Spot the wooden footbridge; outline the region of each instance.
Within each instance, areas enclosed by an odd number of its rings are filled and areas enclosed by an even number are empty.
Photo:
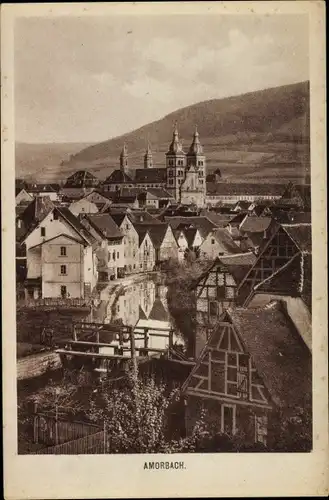
[[[145,361],[145,358],[161,358],[177,360],[177,361],[190,363],[181,352],[177,351],[174,346],[174,329],[170,327],[166,328],[147,326],[142,326],[137,323],[134,327],[117,324],[102,324],[96,323],[76,322],[73,328],[73,337],[61,341],[62,348],[56,350],[63,360],[63,364],[72,362],[74,359],[83,364],[91,364],[94,369],[99,372],[106,372],[132,359],[138,361]]]

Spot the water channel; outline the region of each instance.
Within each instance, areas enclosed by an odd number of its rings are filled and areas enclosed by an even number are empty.
[[[95,305],[91,313],[91,321],[102,323],[120,323],[134,328],[136,343],[136,347],[142,347],[144,340],[138,335],[142,328],[148,328],[150,333],[149,337],[148,348],[165,349],[169,346],[169,330],[174,327],[174,324],[169,311],[167,301],[167,288],[157,277],[147,277],[141,281],[133,283],[116,292],[111,288],[105,288],[100,294],[100,298]],[[179,333],[174,333],[173,340],[174,344],[179,345],[184,345],[184,342]],[[99,352],[111,354],[113,349],[108,347],[102,347]],[[163,336],[156,335],[156,332],[162,332]],[[127,347],[130,341],[127,339]]]

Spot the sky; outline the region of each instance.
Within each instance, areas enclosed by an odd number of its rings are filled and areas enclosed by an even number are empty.
[[[309,80],[308,55],[308,18],[304,15],[277,15],[196,15],[126,16],[33,18],[17,18],[15,28],[15,108],[16,140],[29,143],[68,142],[100,142],[120,135],[163,117],[179,108],[210,99],[227,97],[266,88]]]

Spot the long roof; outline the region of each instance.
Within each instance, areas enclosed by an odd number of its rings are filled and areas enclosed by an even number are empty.
[[[262,378],[274,401],[278,406],[294,408],[299,407],[304,408],[310,406],[312,389],[312,359],[309,351],[302,339],[285,314],[280,303],[273,303],[262,308],[256,309],[246,309],[238,308],[230,309],[228,313],[242,340],[247,350],[251,354],[259,374]]]
[[[282,196],[285,189],[285,186],[281,184],[277,184],[235,183],[224,182],[218,183],[208,182],[206,183],[207,195],[235,196],[233,195],[258,196]]]
[[[221,227],[225,227],[235,215],[236,214],[227,214],[217,213],[213,211],[203,210],[202,210],[200,214],[201,216],[205,216],[206,217],[213,222],[216,226]]]
[[[167,174],[165,168],[151,168],[147,169],[136,169],[135,174],[135,182],[138,183],[166,183]]]
[[[221,244],[228,253],[240,253],[241,249],[236,244],[231,236],[227,230],[222,228],[215,228],[211,233],[211,237],[214,237],[217,241],[217,242]]]
[[[123,235],[113,219],[109,214],[106,213],[102,214],[91,214],[86,217],[91,223],[105,238],[110,239],[122,239]]]
[[[240,230],[244,232],[251,233],[256,233],[263,232],[267,230],[272,221],[271,217],[263,217],[251,216],[247,216],[242,222],[240,226]]]

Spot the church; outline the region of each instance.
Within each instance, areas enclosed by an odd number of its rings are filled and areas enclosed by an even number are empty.
[[[178,132],[177,125],[175,125],[172,139],[166,157],[166,168],[154,168],[153,163],[152,152],[149,143],[144,158],[144,168],[136,170],[134,179],[132,179],[128,172],[129,166],[128,150],[125,144],[120,155],[120,169],[113,172],[104,182],[103,187],[105,191],[119,191],[122,187],[151,188],[164,188],[168,193],[174,197],[177,202],[186,205],[195,205],[202,208],[205,204],[206,190],[206,160],[200,140],[198,131],[196,127],[190,148],[186,154],[183,149]]]

